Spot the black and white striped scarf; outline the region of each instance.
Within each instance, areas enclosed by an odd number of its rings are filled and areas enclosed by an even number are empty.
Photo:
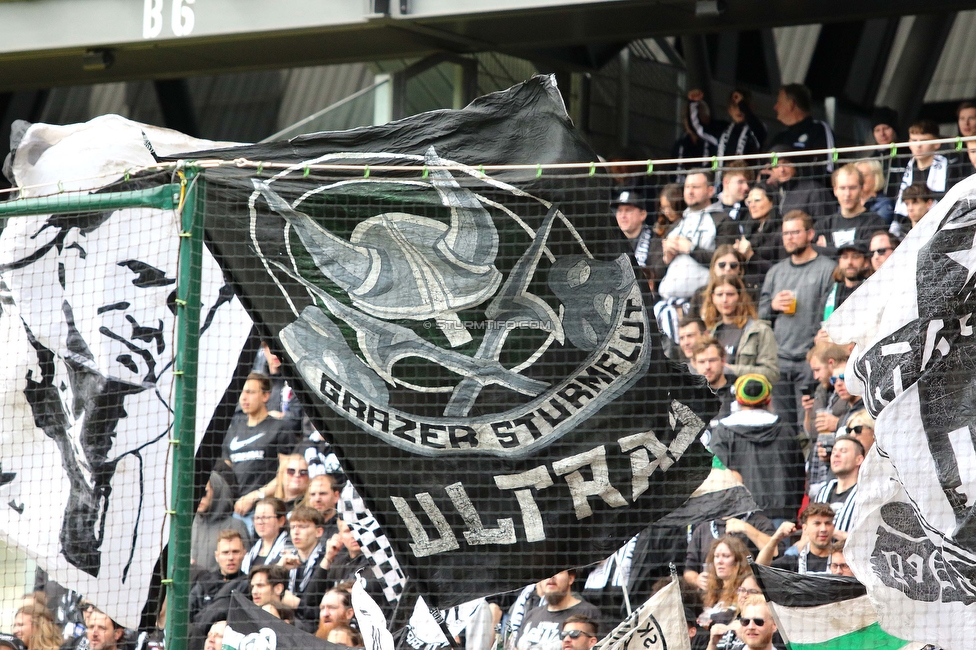
[[[266,558],[264,563],[269,565],[275,563],[289,544],[289,539],[288,532],[283,530],[276,539],[272,545]],[[248,573],[259,556],[263,542],[260,537],[245,556],[242,565],[242,572]]]
[[[854,512],[856,505],[857,485],[855,484],[850,490],[841,508],[835,515],[834,523],[835,529],[844,532],[848,532],[851,525]],[[820,502],[827,503],[831,491],[839,481],[835,478],[827,482],[824,486],[818,493],[814,502]]]

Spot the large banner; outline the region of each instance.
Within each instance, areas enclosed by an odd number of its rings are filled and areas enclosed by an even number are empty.
[[[432,604],[443,608],[549,576],[564,568],[602,560],[645,526],[681,505],[708,473],[710,458],[697,440],[712,409],[711,395],[663,359],[643,280],[635,272],[609,208],[610,182],[600,173],[561,177],[536,170],[481,171],[480,165],[595,161],[596,157],[573,128],[552,79],[540,77],[507,91],[486,96],[461,111],[436,111],[379,127],[299,137],[292,141],[194,154],[200,158],[249,159],[262,165],[213,167],[205,172],[209,246],[263,335],[275,338],[313,419],[335,442],[343,465],[393,544],[398,558]],[[315,164],[347,165],[346,170],[317,171]]]
[[[968,632],[976,623],[976,417],[976,339],[973,318],[976,300],[976,177],[957,184],[913,230],[880,269],[829,319],[828,328],[833,340],[858,342],[846,374],[848,389],[863,396],[865,405],[877,420],[876,443],[862,466],[858,483],[858,507],[844,554],[876,605],[882,628],[898,637],[933,643],[949,650],[972,647],[972,635]]]
[[[179,227],[176,212],[142,208],[97,212],[10,218],[0,236],[0,336],[4,351],[0,364],[0,460],[3,476],[0,492],[0,537],[21,548],[56,581],[79,592],[126,627],[136,627],[147,598],[152,572],[168,535],[169,439],[173,424],[173,372]],[[147,144],[166,154],[214,144],[107,115],[85,124],[68,126],[32,125],[16,148],[11,169],[25,196],[56,193],[58,189],[90,192],[122,178],[126,171],[155,162]],[[204,258],[199,394],[196,426],[201,435],[230,382],[251,323],[209,253]],[[142,181],[145,186],[169,182],[169,173]]]

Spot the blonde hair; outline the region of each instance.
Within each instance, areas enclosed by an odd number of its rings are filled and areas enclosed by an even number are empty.
[[[284,488],[286,472],[289,463],[293,461],[299,460],[308,468],[307,460],[300,454],[289,454],[282,457],[277,472],[275,482],[275,487],[273,496],[284,501],[288,501]],[[307,488],[296,499],[294,506],[303,505],[307,494]]]
[[[36,603],[31,605],[26,605],[17,610],[16,616],[29,616],[31,620],[31,626],[32,630],[28,650],[58,650],[64,641],[60,630],[55,626],[51,612],[45,607]]]
[[[857,411],[849,417],[845,425],[848,430],[853,427],[859,425],[868,427],[874,430],[876,422],[870,415],[866,409],[862,409]]]
[[[860,159],[854,165],[859,168],[862,166],[866,167],[866,170],[862,170],[862,175],[873,177],[875,191],[879,192],[885,185],[885,179],[881,163],[875,159]]]

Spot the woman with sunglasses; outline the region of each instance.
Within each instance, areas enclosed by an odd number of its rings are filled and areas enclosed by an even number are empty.
[[[782,221],[773,196],[763,186],[755,186],[749,192],[745,200],[745,204],[749,211],[749,218],[740,218],[739,226],[744,235],[734,243],[735,250],[740,253],[748,263],[745,275],[746,286],[760,286],[768,270],[783,258],[785,252],[782,245]]]
[[[706,557],[705,569],[699,577],[699,587],[703,592],[702,600],[705,608],[698,622],[703,627],[708,627],[717,622],[728,622],[734,615],[738,594],[738,589],[751,573],[748,563],[748,551],[744,543],[736,536],[726,535],[713,542]]]
[[[740,278],[723,276],[712,280],[706,289],[707,298],[702,308],[702,316],[709,333],[720,341],[726,351],[729,369],[737,376],[753,373],[764,375],[772,384],[779,380],[778,349],[774,334],[767,323],[759,319],[754,303]]]
[[[255,507],[253,520],[256,534],[258,539],[245,556],[240,569],[246,574],[253,567],[265,564],[275,564],[286,550],[294,551],[289,539],[288,533],[285,529],[286,523],[286,508],[284,502],[277,498],[265,498],[258,501]]]
[[[276,477],[274,493],[274,497],[282,500],[285,504],[286,509],[289,513],[297,506],[303,504],[305,495],[310,481],[308,464],[304,457],[298,454],[291,454],[283,457]]]
[[[866,452],[872,447],[875,441],[875,421],[866,409],[861,409],[852,414],[847,420],[846,425],[847,434],[856,438],[862,445]]]
[[[735,277],[742,278],[745,272],[746,264],[745,258],[729,244],[724,244],[717,247],[712,257],[709,270],[709,282],[724,277]],[[691,302],[690,313],[699,318],[703,308],[708,299],[707,284],[695,292]],[[752,299],[755,301],[755,294]]]

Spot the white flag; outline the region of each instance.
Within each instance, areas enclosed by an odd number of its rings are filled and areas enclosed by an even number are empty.
[[[137,627],[148,595],[152,572],[168,535],[170,436],[173,424],[176,290],[180,227],[175,210],[136,208],[10,218],[0,237],[0,339],[4,352],[0,367],[0,538],[24,551],[59,584],[78,591],[125,627]],[[110,115],[86,123],[64,126],[33,124],[15,149],[12,170],[24,196],[93,191],[120,180],[128,171],[155,164],[147,143],[162,155],[210,147],[216,144]],[[251,324],[211,254],[204,247],[201,324],[196,430],[202,436],[229,384]],[[171,181],[169,173],[143,183],[143,188]]]
[[[594,650],[690,650],[690,640],[678,581],[676,577],[669,585],[657,592],[597,644]]]
[[[366,580],[358,573],[357,578],[351,593],[352,601],[356,619],[363,637],[365,650],[394,650],[394,640],[387,627],[387,622],[381,609],[365,591]]]
[[[845,373],[846,387],[853,393],[863,395],[866,407],[876,419],[876,442],[861,468],[858,483],[858,503],[844,555],[877,608],[880,627],[896,637],[937,644],[948,650],[971,648],[976,616],[976,416],[972,405],[976,404],[976,291],[976,178],[971,177],[955,186],[911,232],[880,269],[835,312],[826,325],[831,338],[839,343],[857,342]]]

